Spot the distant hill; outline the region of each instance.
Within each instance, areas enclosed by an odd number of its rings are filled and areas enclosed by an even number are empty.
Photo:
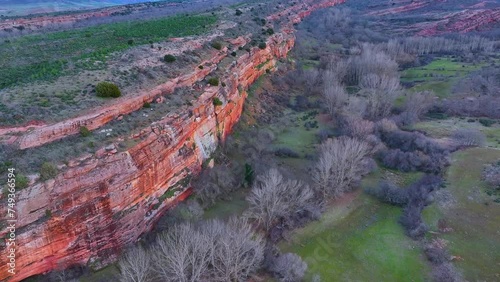
[[[53,1],[45,0],[0,0],[0,15],[7,16],[20,16],[32,14],[46,13],[68,11],[82,10],[99,8],[120,5],[150,2],[157,2],[161,0],[105,0],[101,1],[93,0],[88,1],[84,0],[57,0]]]

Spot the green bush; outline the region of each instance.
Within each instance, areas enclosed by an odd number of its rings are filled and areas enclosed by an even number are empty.
[[[24,188],[28,187],[29,181],[29,179],[25,176],[21,174],[16,174],[15,178],[16,182],[16,188],[20,190],[20,189],[24,189]]]
[[[102,97],[111,97],[116,98],[121,96],[121,92],[119,88],[115,84],[108,82],[101,82],[99,83],[98,83],[95,90],[96,90],[97,96]]]
[[[144,102],[143,107],[144,108],[151,108],[151,104],[148,102]]]
[[[235,15],[238,16],[242,15],[243,13],[241,10],[237,9],[236,10]]]
[[[247,163],[245,165],[245,170],[244,174],[245,184],[249,186],[252,184],[254,177],[254,171],[251,165]]]
[[[213,86],[218,86],[219,84],[219,79],[215,77],[210,78],[208,79],[208,83]]]
[[[41,167],[40,172],[40,177],[42,181],[48,180],[54,178],[57,174],[57,167],[53,164],[48,162],[44,162]]]
[[[482,118],[480,118],[479,121],[482,125],[486,127],[490,127],[491,125],[495,124],[495,121],[490,119]]]
[[[211,46],[216,49],[219,50],[223,49],[222,48],[222,44],[220,42],[216,41],[215,41],[211,43]]]
[[[213,102],[214,106],[219,106],[223,105],[223,103],[218,97],[214,97],[216,98],[213,98]]]
[[[130,41],[129,39],[127,43],[129,44],[127,45],[133,45],[134,44],[134,40],[130,39]]]
[[[233,51],[231,54],[231,56],[236,57],[237,53]]]
[[[267,34],[272,35],[274,34],[274,32],[273,28],[268,28],[266,31]]]
[[[164,56],[164,61],[168,63],[171,63],[176,61],[176,57],[170,54],[168,54]]]
[[[46,217],[51,218],[52,216],[52,212],[50,211],[52,210],[46,209],[45,213]]]
[[[262,43],[259,43],[258,47],[261,49],[265,49],[267,46],[268,45],[264,42],[260,42]]]
[[[203,65],[199,65],[198,68],[200,69],[204,69],[204,66]]]
[[[85,126],[81,126],[79,130],[81,136],[83,137],[87,137],[91,135],[91,131],[86,127]]]

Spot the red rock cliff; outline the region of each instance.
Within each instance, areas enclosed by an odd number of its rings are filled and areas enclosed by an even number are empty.
[[[294,44],[295,38],[290,24],[286,24],[281,31],[268,38],[266,49],[254,48],[224,70],[225,87],[206,87],[203,94],[190,106],[183,107],[152,124],[137,137],[138,143],[125,151],[120,152],[109,146],[95,154],[84,156],[71,162],[55,179],[36,183],[18,193],[17,211],[19,215],[17,225],[17,248],[16,275],[12,277],[7,273],[6,256],[0,257],[0,280],[19,281],[27,277],[74,264],[104,265],[116,259],[122,247],[134,242],[142,234],[149,231],[162,213],[177,201],[184,199],[190,192],[190,177],[200,171],[202,162],[214,151],[219,141],[224,140],[240,117],[247,93],[245,89],[267,70],[274,67],[277,59],[285,57]],[[300,10],[299,17],[307,15],[314,9],[334,5],[344,0],[327,0],[318,5],[312,5]],[[212,102],[215,96],[224,103],[220,106],[214,106]],[[184,79],[190,83],[197,80],[197,76]],[[290,21],[297,21],[297,15],[290,15]],[[0,208],[0,213],[5,214],[5,210]],[[0,251],[5,254],[5,245]]]

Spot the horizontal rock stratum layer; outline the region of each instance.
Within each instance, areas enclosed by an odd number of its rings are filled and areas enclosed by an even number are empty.
[[[76,264],[89,265],[98,267],[114,261],[123,247],[136,241],[140,235],[151,230],[154,224],[167,209],[190,194],[190,177],[201,170],[201,165],[229,133],[240,117],[247,94],[246,89],[268,69],[273,69],[278,58],[284,58],[294,45],[295,40],[292,24],[316,9],[341,3],[345,0],[311,0],[297,6],[294,13],[287,14],[288,23],[283,25],[281,30],[268,38],[266,49],[253,48],[224,69],[223,80],[226,86],[206,87],[202,95],[190,106],[182,107],[141,131],[137,144],[124,151],[118,151],[109,145],[94,155],[83,156],[71,162],[52,180],[36,183],[18,192],[17,212],[18,216],[16,235],[17,245],[16,275],[11,277],[7,271],[6,256],[0,257],[0,280],[19,281],[27,277]],[[192,83],[207,73],[202,73],[198,76],[184,77],[169,83]],[[137,105],[124,103],[123,107],[127,112]],[[214,106],[213,100],[215,96],[222,101],[222,105]],[[5,206],[1,206],[0,213],[6,214]],[[5,253],[5,245],[0,252]],[[140,106],[144,103],[136,100]],[[220,60],[216,55],[213,60]],[[0,236],[6,235],[5,230]]]

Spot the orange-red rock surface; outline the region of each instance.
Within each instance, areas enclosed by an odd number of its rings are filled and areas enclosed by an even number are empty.
[[[52,16],[36,16],[22,17],[14,19],[10,19],[0,22],[0,29],[12,29],[16,27],[22,26],[29,29],[36,29],[44,27],[53,24],[60,24],[73,23],[82,20],[90,18],[101,17],[107,17],[113,15],[111,14],[122,12],[126,10],[126,8],[122,6],[118,7],[114,7],[103,9],[96,11],[91,11],[72,14],[68,15]]]
[[[416,35],[425,36],[432,36],[450,32],[469,32],[486,28],[491,25],[500,22],[500,9],[488,9],[466,10],[448,15],[439,21],[427,24],[422,27],[423,29]]]
[[[391,14],[406,12],[422,8],[429,5],[431,1],[426,1],[419,0],[415,1],[412,1],[411,3],[404,5],[392,8],[388,8],[386,9],[373,11],[368,13],[370,15],[377,16],[381,16]]]
[[[220,141],[228,135],[240,116],[247,93],[245,89],[268,69],[273,68],[278,58],[285,57],[294,44],[295,38],[290,23],[284,25],[281,31],[269,37],[265,49],[254,48],[225,69],[223,77],[226,87],[206,87],[203,94],[190,106],[185,106],[155,122],[136,136],[137,144],[123,151],[118,151],[113,144],[101,149],[95,154],[88,154],[70,162],[53,180],[37,182],[18,192],[17,212],[18,220],[16,228],[17,248],[16,274],[13,278],[7,273],[6,256],[0,258],[0,280],[19,281],[27,277],[76,264],[88,264],[98,267],[114,260],[123,247],[135,241],[142,234],[149,231],[164,211],[177,201],[182,200],[190,193],[190,177],[201,169],[202,162],[209,157]],[[71,134],[82,125],[93,129],[125,112],[133,111],[145,101],[169,91],[179,84],[189,85],[207,75],[225,53],[221,52],[213,56],[213,66],[173,80],[132,100],[125,100],[111,108],[102,109],[93,115],[83,117],[86,123],[78,119],[35,129],[31,135],[25,135],[20,142],[24,148],[36,145],[38,137],[44,142],[50,142],[65,134]],[[335,5],[345,0],[320,0],[321,4],[308,6],[300,10],[298,17],[306,16],[314,9]],[[224,103],[220,106],[214,106],[212,102],[215,96]],[[288,15],[293,22],[298,19],[296,15]],[[2,205],[0,212],[5,215],[6,211]],[[5,245],[0,250],[4,253]],[[5,230],[0,236],[5,236]]]
[[[79,12],[75,12],[65,15],[31,15],[0,21],[0,30],[7,30],[22,26],[26,29],[35,30],[53,25],[70,24],[84,20],[110,16],[121,13],[135,11],[143,9],[145,5],[143,4],[137,4],[133,6],[122,6],[102,8],[97,10],[92,10]],[[179,3],[168,3],[164,6],[175,6]]]

